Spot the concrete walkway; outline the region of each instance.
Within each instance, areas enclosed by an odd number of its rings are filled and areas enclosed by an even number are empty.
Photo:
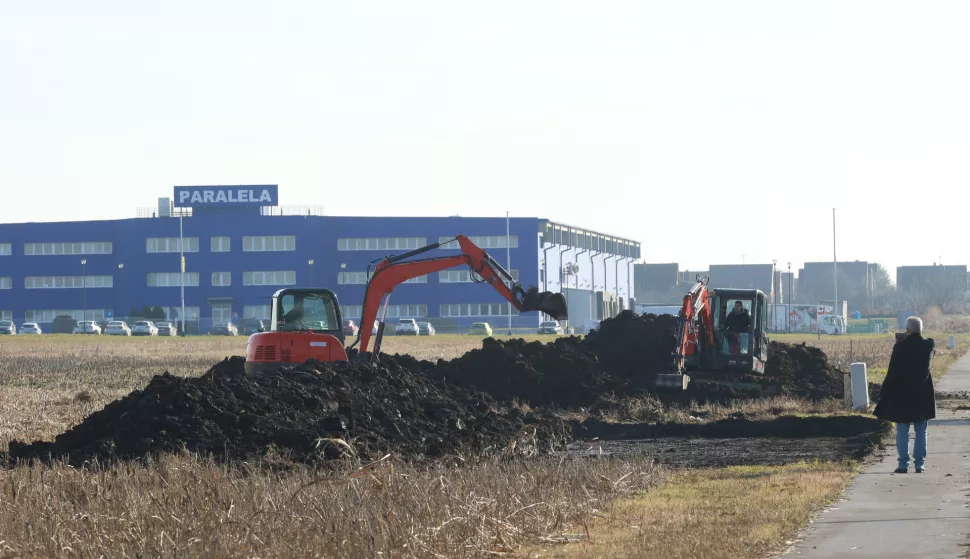
[[[819,516],[803,535],[804,539],[783,557],[900,559],[913,557],[954,559],[965,557],[970,543],[970,515],[967,508],[967,497],[970,492],[970,412],[947,409],[938,401],[938,416],[928,427],[927,473],[921,474],[910,473],[892,474],[897,464],[895,446],[891,443],[878,459],[853,481],[841,500]],[[940,391],[970,391],[970,354],[966,354],[948,371],[936,388]]]

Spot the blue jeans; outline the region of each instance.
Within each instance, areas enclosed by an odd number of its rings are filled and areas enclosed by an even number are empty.
[[[926,437],[927,421],[919,423],[913,423],[915,438],[913,453],[914,464],[917,469],[923,467],[926,454],[926,447],[927,441]],[[898,456],[898,462],[899,468],[908,468],[909,462],[908,446],[909,438],[910,424],[906,423],[897,423],[896,441]]]

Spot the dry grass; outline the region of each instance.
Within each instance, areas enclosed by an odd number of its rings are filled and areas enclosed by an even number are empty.
[[[854,362],[866,362],[870,382],[880,383],[884,380],[895,340],[894,334],[864,334],[862,335],[834,336],[790,335],[773,335],[772,340],[788,343],[804,343],[822,349],[834,365],[845,371],[849,371],[849,365]],[[954,334],[955,346],[953,350],[947,348],[949,333],[930,333],[926,335],[935,338],[937,352],[931,364],[931,371],[935,380],[939,380],[955,361],[970,349],[970,334]]]
[[[666,485],[632,499],[624,499],[614,504],[589,525],[590,539],[561,547],[541,546],[534,555],[546,557],[631,557],[677,559],[717,558],[722,559],[760,558],[779,551],[789,542],[817,511],[836,499],[855,473],[851,464],[801,464],[777,467],[737,467],[680,472]]]
[[[477,557],[492,552],[512,551],[545,538],[568,538],[573,527],[587,522],[592,511],[604,508],[610,500],[650,488],[664,479],[664,473],[643,461],[549,459],[524,463],[495,461],[456,468],[439,465],[415,468],[389,460],[366,469],[324,473],[299,467],[283,473],[259,467],[233,471],[186,456],[169,457],[147,468],[123,465],[100,471],[80,471],[65,467],[25,467],[0,472],[0,557],[380,557]]]

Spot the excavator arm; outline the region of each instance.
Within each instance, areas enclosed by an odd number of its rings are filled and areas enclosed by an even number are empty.
[[[658,375],[657,383],[659,387],[676,387],[685,388],[689,378],[684,374],[686,370],[686,358],[691,357],[702,357],[704,348],[714,347],[714,330],[710,296],[707,286],[707,278],[703,279],[698,277],[697,282],[688,293],[684,296],[676,331],[677,343],[672,355],[669,373],[665,375]]]
[[[497,291],[514,307],[521,312],[541,311],[557,320],[567,317],[566,303],[562,294],[545,292],[540,293],[536,287],[524,289],[513,279],[512,275],[482,249],[476,245],[467,237],[460,235],[446,241],[434,243],[400,255],[389,257],[377,263],[366,287],[358,338],[353,345],[358,345],[361,353],[366,352],[372,335],[371,327],[380,312],[380,320],[373,354],[374,358],[379,354],[384,327],[384,316],[390,295],[396,286],[410,279],[455,267],[467,266],[480,277],[479,283],[487,283]],[[452,256],[427,258],[412,260],[416,256],[429,252],[454,241],[458,242],[461,254]]]

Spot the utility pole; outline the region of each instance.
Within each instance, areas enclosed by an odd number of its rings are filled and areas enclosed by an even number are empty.
[[[118,267],[119,271],[120,289],[120,312],[125,312],[124,307],[125,307],[124,292],[124,278],[123,274],[124,264],[119,262]],[[115,319],[119,318],[117,314],[115,314]],[[128,314],[126,312],[125,316]]]
[[[82,328],[82,333],[87,333],[87,326],[86,322],[87,318],[86,311],[87,311],[86,294],[86,259],[81,259],[82,271],[82,289],[83,309]],[[92,328],[92,334],[95,329]]]
[[[313,288],[313,268],[314,262],[313,258],[308,260],[309,282],[309,287]]]
[[[841,311],[836,309],[839,307],[838,292],[837,269],[836,237],[836,209],[833,207],[833,265],[834,287],[834,296],[835,298],[833,308],[833,313],[838,312],[838,315],[841,316]]]
[[[788,325],[788,332],[791,333],[791,306],[793,302],[793,277],[791,273],[791,263],[792,262],[788,261],[787,266],[789,278],[789,285],[788,308],[786,320]]]
[[[180,263],[180,289],[181,309],[180,313],[181,327],[179,330],[182,336],[185,336],[185,308],[184,285],[185,262],[184,251],[183,226],[183,218],[184,208],[180,210],[179,217],[179,241]]]

